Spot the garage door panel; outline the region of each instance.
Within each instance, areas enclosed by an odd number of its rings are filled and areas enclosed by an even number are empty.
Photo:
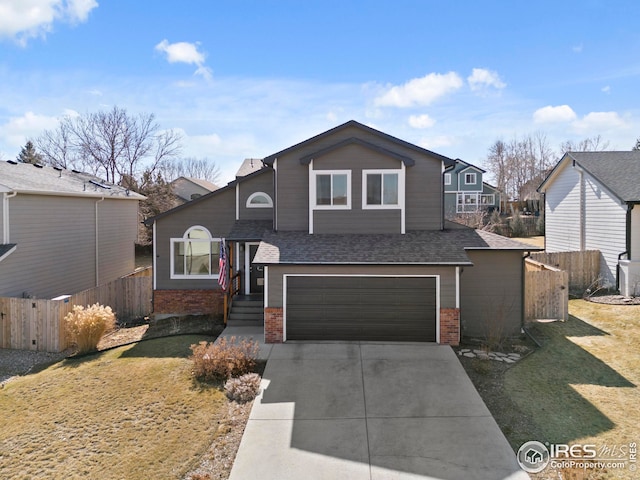
[[[430,277],[292,277],[287,280],[287,340],[334,340],[435,341],[436,303],[436,278]]]

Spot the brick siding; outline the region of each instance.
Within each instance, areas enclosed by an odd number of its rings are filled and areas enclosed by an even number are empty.
[[[439,343],[454,346],[459,345],[460,339],[460,314],[459,309],[453,308],[440,308],[440,336]]]
[[[154,314],[195,315],[210,315],[222,317],[224,305],[224,292],[220,290],[154,290]]]
[[[265,310],[264,323],[265,321],[265,343],[283,343],[283,308],[267,307]]]

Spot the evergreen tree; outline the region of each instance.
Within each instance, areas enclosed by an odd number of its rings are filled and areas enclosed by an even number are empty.
[[[636,142],[634,148],[633,146],[632,150],[636,151],[640,150],[640,138],[638,138]]]
[[[30,139],[21,150],[17,157],[17,161],[24,163],[37,164],[43,161],[42,155],[37,152],[35,146]]]

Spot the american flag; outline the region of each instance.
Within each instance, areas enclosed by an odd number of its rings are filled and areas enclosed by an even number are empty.
[[[219,275],[218,282],[223,291],[227,289],[228,281],[227,269],[228,265],[226,250],[225,240],[223,238],[220,242],[219,263]]]

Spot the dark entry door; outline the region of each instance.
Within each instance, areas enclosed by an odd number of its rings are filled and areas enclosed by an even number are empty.
[[[249,245],[249,254],[251,261],[249,268],[250,273],[249,277],[250,285],[250,293],[264,293],[264,266],[257,266],[252,263],[258,248],[258,245]]]

